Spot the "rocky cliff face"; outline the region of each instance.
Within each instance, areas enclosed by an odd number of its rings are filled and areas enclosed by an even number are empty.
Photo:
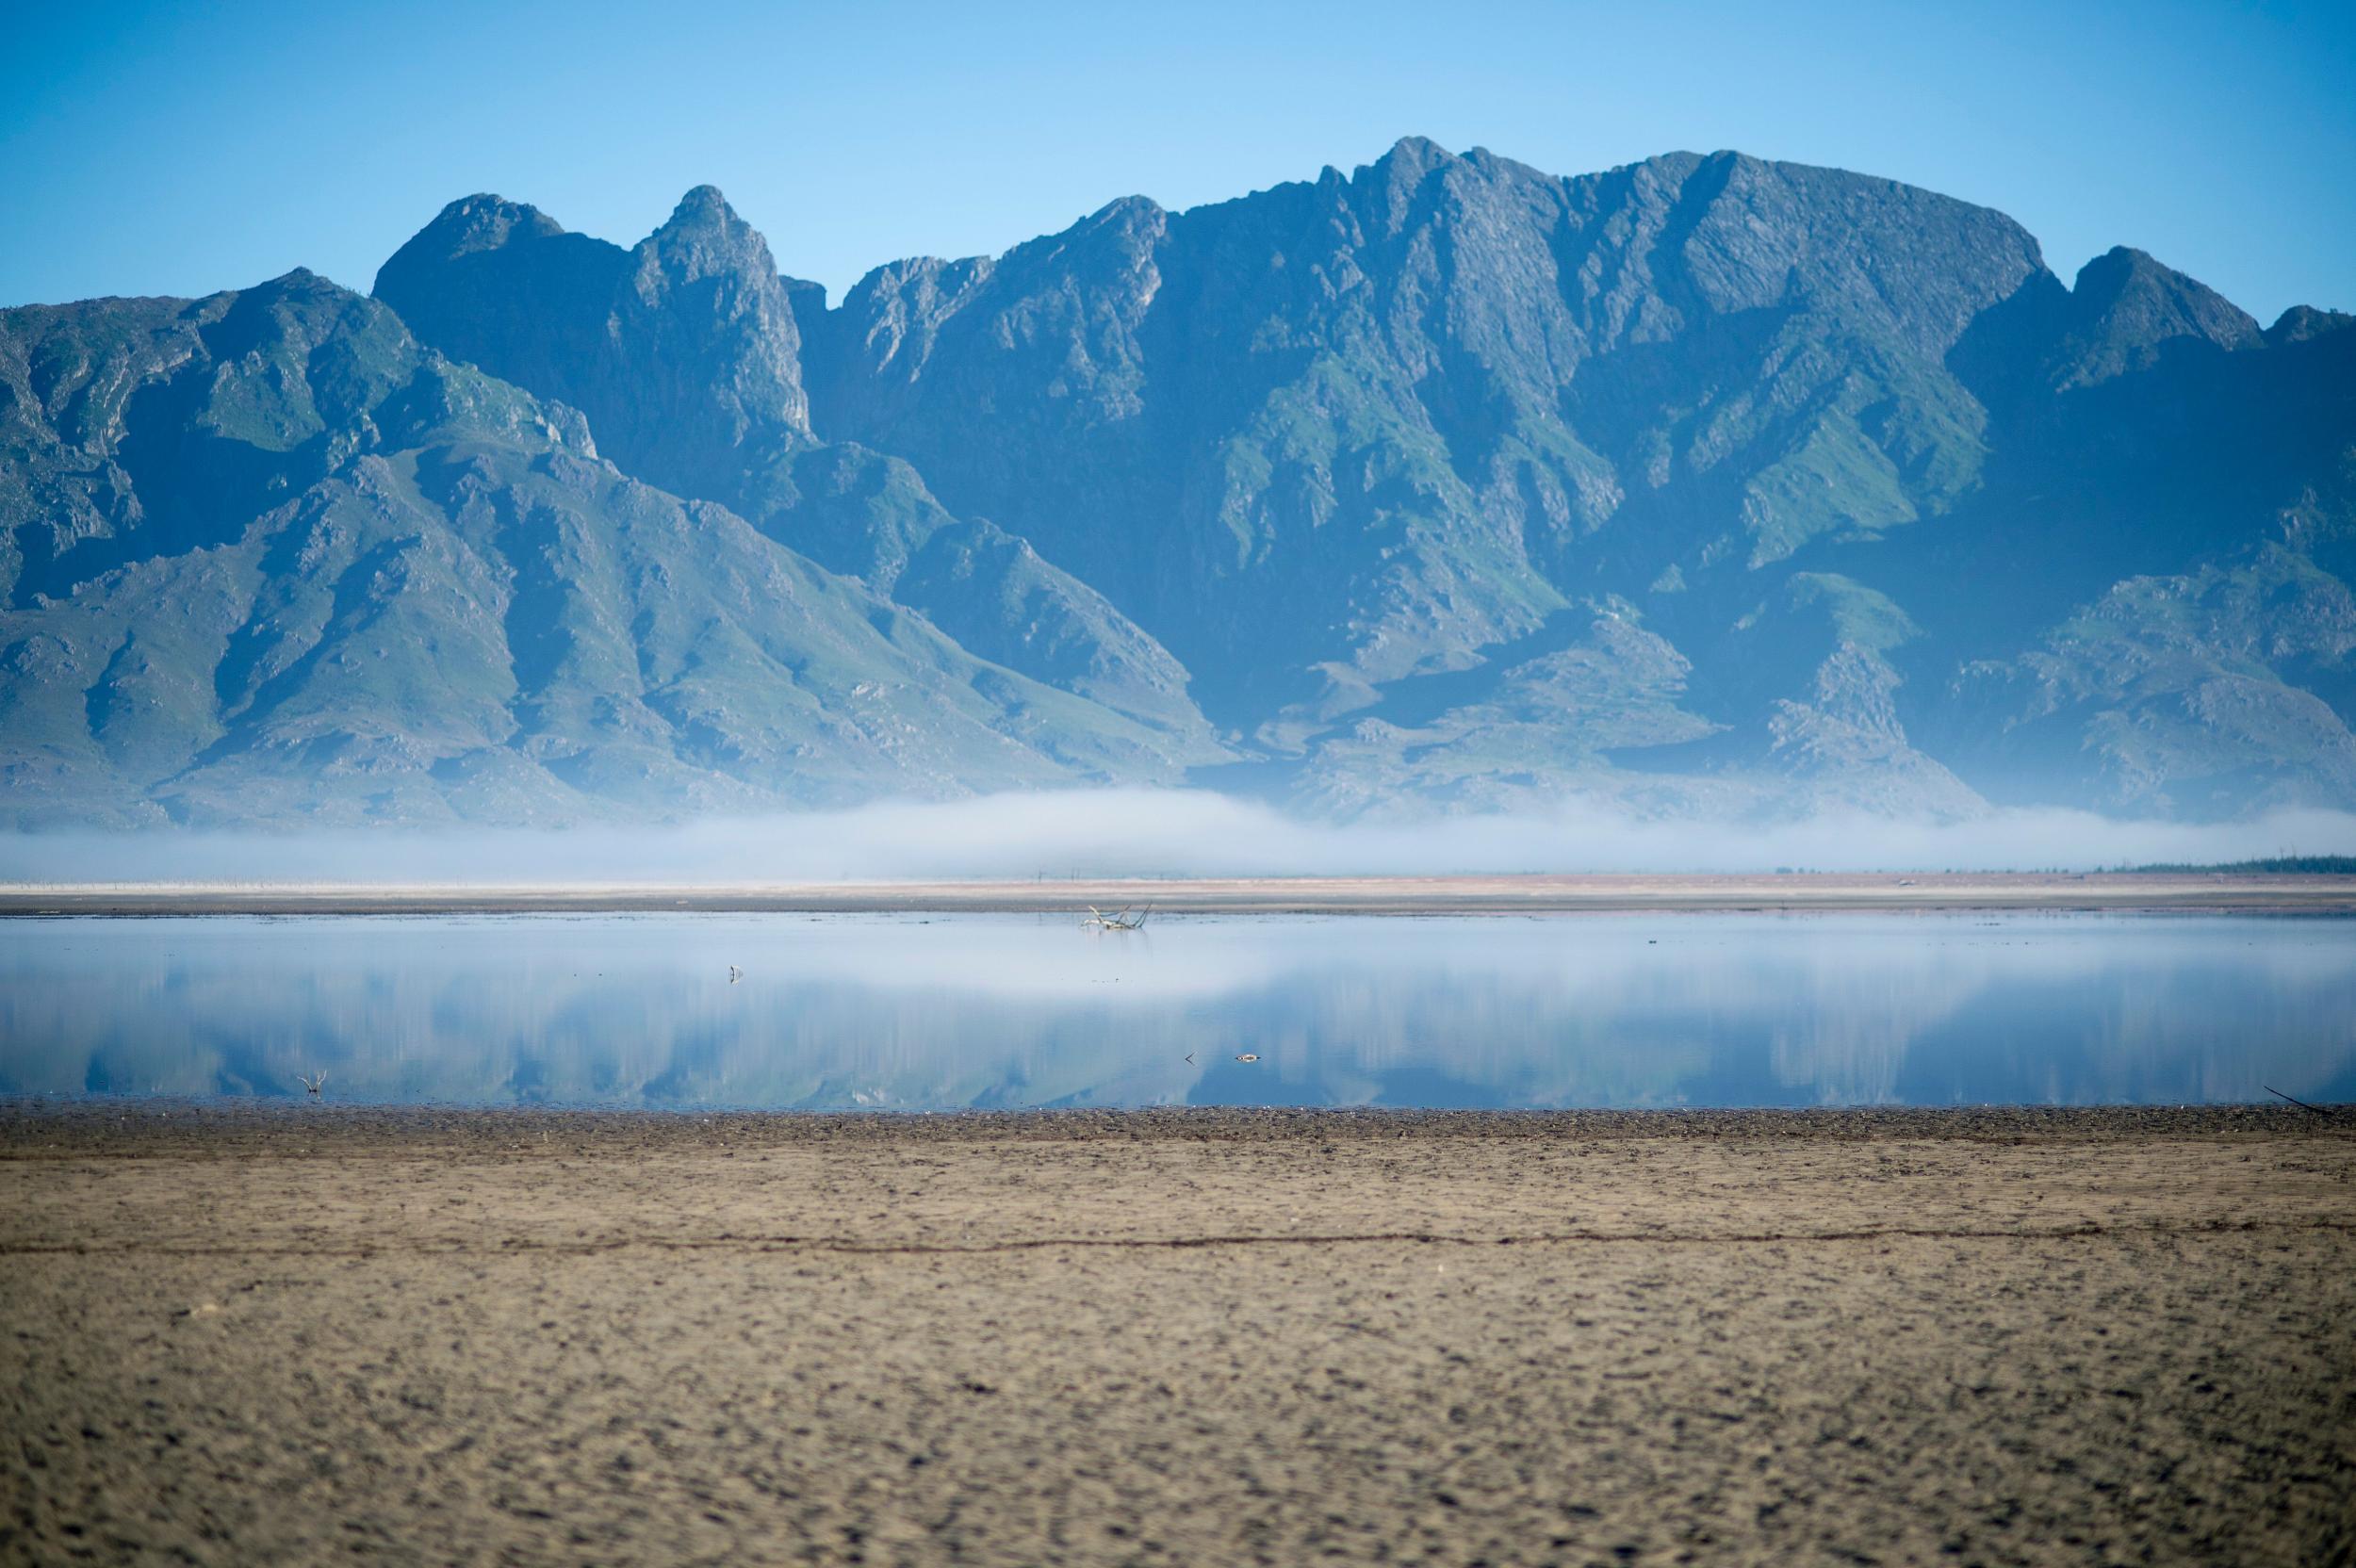
[[[1175,216],[1133,200],[990,264],[906,264],[875,272],[811,333],[811,375],[825,429],[910,458],[952,509],[988,511],[1107,591],[1199,672],[1240,671],[1245,718],[1280,671],[1291,698],[1327,712],[1356,685],[1468,663],[1481,647],[1527,633],[1586,587],[1636,592],[1667,570],[1770,564],[1825,534],[1890,529],[1944,503],[1975,477],[1979,412],[1941,361],[1971,322],[2038,271],[2034,242],[2003,217],[1882,181],[1738,158],[1675,156],[1585,180],[1560,180],[1481,152],[1464,159],[1409,139],[1370,168]]]
[[[1721,794],[1739,777],[1772,794],[1953,813],[1983,792],[2013,799],[2016,760],[1958,674],[2001,650],[2015,658],[2133,574],[2236,559],[2277,537],[2287,508],[2308,508],[2307,538],[2336,539],[2348,492],[2349,350],[2326,312],[2295,312],[2271,335],[2205,287],[2131,250],[2099,257],[2067,288],[2044,268],[2033,239],[2002,215],[1886,181],[1738,156],[1675,155],[1574,180],[1410,139],[1369,167],[1178,215],[1132,200],[994,260],[898,263],[869,275],[834,312],[803,311],[816,427],[909,458],[950,509],[987,511],[1088,580],[1186,662],[1210,712],[1277,754],[1298,756],[1319,798],[1378,799],[1463,789],[1466,743],[1524,688],[1525,656],[1578,646],[1598,596],[1623,605],[1690,664],[1677,701],[1712,742],[1664,727],[1656,746],[1616,744],[1598,774],[1593,702],[1560,708],[1539,769],[1485,767],[1483,793],[1532,797],[1575,785],[1651,799]],[[2340,799],[2334,739],[2291,726],[2280,755],[2233,788],[2170,789],[2156,773],[2123,790],[2091,727],[2042,797],[2139,808],[2233,809],[2285,798]],[[1911,609],[1922,623],[1899,645],[1864,651],[1796,609],[1792,584],[1828,575]],[[1465,709],[1399,727],[1393,710],[1430,677],[1455,672]],[[1641,707],[1661,691],[1651,661],[1631,651],[1617,701]],[[1871,690],[1871,723],[1838,721],[1827,693]]]
[[[808,400],[800,378],[798,328],[767,243],[708,185],[688,192],[666,223],[630,251],[568,232],[538,210],[482,195],[453,203],[384,265],[375,293],[441,351],[585,413],[615,461],[651,483],[690,495],[718,487],[744,466],[782,456],[809,439]]]
[[[2112,251],[2064,286],[2009,219],[1931,193],[1842,172],[1679,153],[1575,179],[1409,139],[1371,165],[1177,214],[1134,197],[997,258],[893,262],[829,309],[709,187],[627,251],[489,195],[454,203],[385,265],[371,302],[303,276],[205,302],[111,302],[0,313],[0,714],[18,817],[635,814],[1074,779],[1236,782],[1337,813],[1529,806],[1579,792],[1644,811],[1783,812],[1836,808],[1951,816],[2028,800],[2211,816],[2290,802],[2356,805],[2356,648],[2343,632],[2356,557],[2356,336],[2346,315],[2303,307],[2268,328],[2140,252]]]
[[[672,492],[729,506],[777,540],[922,612],[960,642],[1014,669],[1165,731],[1171,756],[1203,763],[1227,757],[1189,697],[1185,668],[1096,593],[985,518],[956,520],[937,503],[910,466],[856,445],[826,445],[811,434],[792,292],[810,290],[780,277],[765,243],[710,186],[689,192],[668,222],[630,252],[568,233],[545,214],[486,196],[453,204],[384,266],[375,290],[437,349],[536,393],[582,409],[619,466]]]

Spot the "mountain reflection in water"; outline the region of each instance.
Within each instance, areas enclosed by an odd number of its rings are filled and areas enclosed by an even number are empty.
[[[1520,1107],[2237,1102],[2265,1099],[2266,1086],[2310,1099],[2356,1099],[2356,921],[2151,916],[1897,914],[1496,918],[1156,918],[1143,932],[1089,932],[1042,917],[707,916],[84,920],[11,923],[0,937],[0,1093],[303,1097],[298,1074],[323,1070],[335,1102],[909,1109],[1190,1103]]]

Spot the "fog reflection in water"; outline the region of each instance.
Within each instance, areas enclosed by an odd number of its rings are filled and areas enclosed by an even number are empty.
[[[15,921],[0,930],[0,1093],[300,1096],[299,1073],[324,1070],[332,1101],[898,1109],[1192,1103],[1530,1107],[2234,1102],[2266,1098],[2265,1085],[2305,1098],[2356,1099],[2356,921],[2145,916],[1705,915],[1628,917],[1156,919],[1143,933],[1082,933],[1072,922],[1027,917],[695,916]]]

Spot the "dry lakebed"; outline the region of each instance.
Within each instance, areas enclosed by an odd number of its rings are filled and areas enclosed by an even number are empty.
[[[1613,1563],[2348,1561],[2356,1536],[2356,1121],[2291,1108],[1500,1114],[1215,1110],[912,1117],[638,1114],[195,1105],[97,1100],[16,1103],[0,1113],[0,1431],[6,1434],[0,1560],[133,1562]]]

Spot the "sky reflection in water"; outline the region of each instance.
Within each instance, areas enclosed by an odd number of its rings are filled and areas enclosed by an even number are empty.
[[[1524,1107],[2236,1102],[2266,1099],[2265,1085],[2308,1099],[2356,1100],[2356,921],[2146,916],[1713,915],[1513,919],[1165,918],[1136,934],[1090,934],[1041,917],[688,916],[15,921],[0,933],[0,1093],[300,1097],[299,1073],[324,1070],[331,1101],[897,1109],[1190,1103]]]

